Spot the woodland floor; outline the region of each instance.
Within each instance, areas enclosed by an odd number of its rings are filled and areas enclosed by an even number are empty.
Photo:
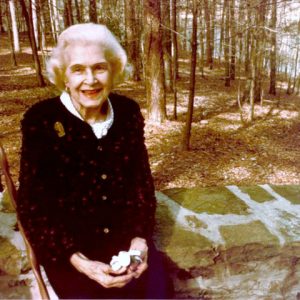
[[[178,187],[237,185],[247,185],[268,183],[275,184],[300,184],[300,96],[286,95],[283,82],[278,88],[278,95],[272,97],[265,93],[263,103],[255,105],[255,118],[253,122],[248,122],[249,106],[246,102],[243,106],[243,115],[246,122],[241,122],[240,115],[236,100],[238,84],[237,80],[230,88],[224,87],[223,70],[217,67],[213,70],[205,69],[204,79],[197,73],[194,115],[190,151],[182,151],[180,147],[187,108],[189,79],[189,60],[180,60],[180,78],[178,82],[178,120],[172,120],[172,94],[168,94],[168,120],[160,125],[149,123],[146,118],[145,136],[148,148],[152,172],[157,190]],[[17,183],[21,137],[20,132],[20,121],[25,110],[34,103],[57,94],[56,90],[49,85],[44,88],[37,88],[31,56],[28,49],[23,45],[22,54],[17,55],[18,67],[12,67],[10,54],[1,41],[0,61],[0,139],[6,149],[13,177]],[[118,87],[117,91],[133,98],[139,102],[146,116],[146,109],[145,90],[142,84],[127,81]]]

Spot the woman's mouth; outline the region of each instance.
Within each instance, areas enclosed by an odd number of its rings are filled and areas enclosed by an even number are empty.
[[[98,95],[100,93],[101,89],[93,89],[91,90],[81,90],[81,91],[85,96],[90,97],[94,97]]]

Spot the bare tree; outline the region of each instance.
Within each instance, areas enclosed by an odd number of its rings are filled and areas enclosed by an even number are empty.
[[[11,24],[11,28],[13,37],[14,53],[15,51],[16,53],[20,52],[20,46],[18,30],[17,26],[16,13],[15,4],[14,0],[10,0],[8,1],[9,9],[9,13],[7,10],[7,15],[10,14],[10,18],[6,19],[9,20],[9,24]],[[9,25],[8,27],[10,27]]]
[[[89,3],[89,17],[91,22],[97,23],[97,9],[96,0],[90,0]]]
[[[160,123],[164,121],[166,117],[166,102],[164,80],[164,68],[163,61],[162,40],[161,17],[161,10],[159,1],[153,0],[144,0],[144,31],[145,67],[147,99],[148,105],[148,116],[151,121]]]
[[[64,26],[65,28],[68,27],[73,24],[73,20],[72,5],[72,0],[64,0]]]
[[[207,60],[206,58],[206,63],[209,67],[211,70],[213,67],[213,43],[211,33],[212,33],[211,26],[212,25],[211,20],[211,8],[208,0],[204,0],[204,7],[206,26],[206,54]]]
[[[173,81],[172,79],[173,85],[174,104],[173,107],[173,117],[176,121],[177,117],[177,86],[176,82],[179,78],[178,69],[179,71],[178,64],[178,51],[177,30],[177,1],[175,0],[171,0],[171,26],[172,32],[171,36],[172,46],[172,61]]]
[[[230,12],[229,1],[231,0],[224,0],[225,12],[225,31],[224,48],[225,68],[225,86],[228,87],[230,86],[230,82],[231,78],[230,75]]]
[[[34,35],[34,31],[32,19],[31,7],[31,0],[29,0],[28,10],[26,6],[25,0],[19,0],[22,8],[23,13],[27,26],[27,31],[29,39],[31,46],[33,58],[35,66],[36,73],[38,85],[41,87],[45,86],[45,83],[42,75],[42,71],[37,48]]]
[[[230,3],[230,39],[231,43],[230,52],[231,53],[230,58],[230,78],[231,80],[235,80],[235,75],[236,51],[236,30],[235,11],[235,0],[230,0],[229,5]]]
[[[277,5],[276,0],[272,0],[272,5],[271,22],[270,26],[271,32],[271,42],[270,63],[270,82],[269,93],[275,95],[276,95],[276,65],[277,45],[277,35],[276,31],[277,21]]]
[[[9,38],[11,49],[11,56],[12,64],[13,66],[17,66],[17,62],[16,59],[14,43],[12,35],[12,21],[11,14],[9,12],[9,4],[7,0],[6,3],[6,8],[7,26],[8,38]]]
[[[132,5],[132,1],[128,0],[125,0],[125,21],[126,41],[126,45],[129,62],[131,63],[133,69],[132,72],[132,76],[135,81],[139,81],[141,79],[140,76],[140,63],[141,59],[139,49],[139,40],[137,23],[136,12],[136,7]]]
[[[196,71],[197,53],[197,23],[198,13],[197,0],[193,0],[192,11],[193,16],[192,37],[192,47],[191,58],[190,79],[189,94],[188,109],[185,127],[183,136],[182,145],[182,149],[187,150],[190,148],[190,140],[192,123],[193,115],[194,100],[195,90],[195,75]]]
[[[172,52],[171,54],[172,48],[171,33],[170,26],[171,28],[170,11],[170,1],[162,1],[161,4],[162,12],[163,32],[163,55],[164,59],[165,77],[165,85],[167,90],[170,91],[172,90]]]

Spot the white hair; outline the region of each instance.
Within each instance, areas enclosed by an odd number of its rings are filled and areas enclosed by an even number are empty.
[[[82,45],[83,46],[90,44],[99,46],[104,52],[105,59],[109,62],[112,68],[114,83],[115,84],[120,81],[124,72],[127,61],[127,56],[125,51],[120,44],[117,39],[105,25],[90,23],[83,24],[78,24],[70,26],[59,35],[57,46],[53,50],[47,64],[48,79],[61,90],[65,90],[65,71],[68,63],[65,59],[64,52],[68,46]]]

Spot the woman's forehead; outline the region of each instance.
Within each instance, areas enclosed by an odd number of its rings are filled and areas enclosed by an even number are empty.
[[[85,65],[91,65],[99,63],[108,63],[108,62],[105,56],[104,49],[103,49],[97,45],[89,44],[91,45],[76,45],[68,46],[65,50],[65,62],[69,65],[74,65],[78,64]]]

